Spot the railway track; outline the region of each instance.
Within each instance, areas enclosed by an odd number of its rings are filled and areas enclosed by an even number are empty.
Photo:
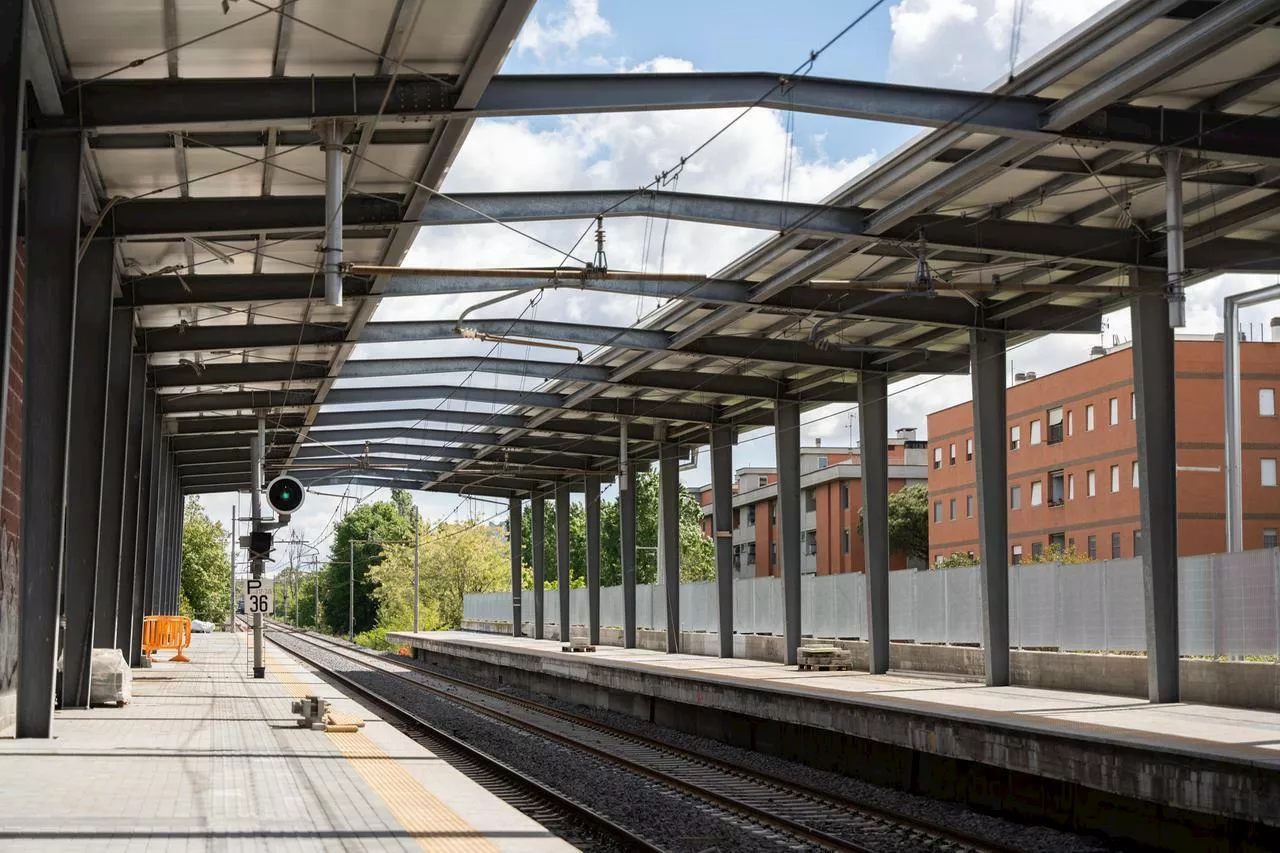
[[[306,661],[307,656],[289,644],[298,643],[338,656],[478,713],[579,751],[703,803],[740,826],[751,823],[776,839],[782,848],[804,848],[861,853],[908,850],[986,853],[1010,853],[1013,849],[814,789],[712,756],[688,750],[603,724],[597,721],[439,673],[406,660],[390,657],[314,634],[280,626],[273,630],[290,635],[290,642],[277,644]],[[356,684],[363,696],[371,689]],[[310,663],[329,672],[312,657]],[[346,684],[351,679],[337,675]]]

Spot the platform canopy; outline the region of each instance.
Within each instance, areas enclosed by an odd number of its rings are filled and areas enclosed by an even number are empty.
[[[1225,272],[1280,272],[1280,64],[1280,2],[1132,2],[1115,5],[988,92],[967,92],[763,72],[504,76],[496,73],[533,4],[527,0],[369,0],[341,3],[35,0],[40,50],[31,55],[36,133],[85,131],[87,241],[115,241],[120,277],[118,304],[134,307],[136,351],[145,355],[187,493],[248,488],[249,445],[260,415],[267,418],[269,472],[290,468],[307,480],[511,496],[616,473],[623,424],[632,458],[656,458],[657,439],[700,445],[716,423],[743,429],[771,423],[779,401],[812,406],[857,399],[859,377],[968,372],[971,328],[996,330],[1013,341],[1060,331],[1097,332],[1101,317],[1142,290],[1161,291]],[[475,118],[752,106],[919,126],[921,136],[816,205],[656,189],[439,194],[442,181]],[[758,229],[762,243],[710,278],[570,266],[555,270],[443,269],[398,270],[420,229],[449,224],[595,219],[673,218]],[[498,293],[546,287],[662,297],[666,306],[630,329],[519,316],[399,321],[379,304],[412,295]],[[327,222],[321,127],[343,121],[343,304],[327,304],[321,262]],[[461,356],[352,358],[356,344],[460,340],[564,344],[528,347],[528,358]],[[1167,279],[1165,211],[1171,187],[1181,189],[1186,273]],[[545,379],[534,389],[453,382],[457,374]]]

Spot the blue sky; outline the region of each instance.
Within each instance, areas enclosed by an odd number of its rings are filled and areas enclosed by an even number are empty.
[[[785,7],[765,0],[551,0],[539,3],[507,59],[502,73],[595,73],[620,70],[791,71],[868,7],[872,1],[797,0]],[[644,183],[714,133],[739,110],[617,114],[476,122],[445,182],[445,191],[630,188]],[[884,157],[917,132],[912,128],[755,109],[689,164],[679,190],[816,201]],[[823,54],[811,72],[821,76],[977,89],[1009,73],[1009,0],[890,0]],[[626,220],[609,224],[610,267],[710,274],[768,236],[765,232],[683,223],[646,230],[642,220]],[[555,263],[561,259],[520,234],[491,225],[423,229],[406,261],[407,265],[503,267]],[[656,306],[652,301],[584,296],[554,290],[531,310],[523,298],[486,309],[482,316],[547,318],[625,328]],[[917,427],[924,436],[926,413],[969,399],[969,378],[918,377],[891,389],[890,428]],[[1025,0],[1019,63],[1104,6],[1108,0]],[[328,487],[311,496],[289,532],[322,542],[351,500],[386,498],[362,488]],[[1084,359],[1097,336],[1052,335],[1012,353],[1017,369],[1048,373]],[[1219,331],[1222,296],[1260,285],[1256,277],[1229,276],[1197,286],[1189,292],[1189,332]],[[383,303],[378,319],[452,319],[479,299],[426,297]],[[806,412],[802,441],[848,444],[852,405]],[[361,345],[355,357],[485,354],[489,348],[471,340],[414,345]],[[427,518],[455,520],[489,516],[500,508],[443,494],[417,493],[415,498]],[[734,467],[774,464],[772,432],[761,430],[742,437],[735,449]],[[584,222],[521,225],[521,231],[564,249],[574,242]],[[434,377],[437,383],[531,390],[536,381],[461,373]],[[504,346],[496,355],[517,358],[566,358],[565,353]],[[213,496],[205,501],[217,518],[230,518],[231,496]],[[1127,311],[1108,317],[1111,333],[1128,339]],[[709,481],[704,452],[700,466],[682,477],[691,486]],[[1263,322],[1266,309],[1255,309],[1245,321]],[[383,384],[417,384],[418,376]]]

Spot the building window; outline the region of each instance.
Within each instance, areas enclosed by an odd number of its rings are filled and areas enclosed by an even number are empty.
[[[1034,507],[1042,505],[1042,498],[1043,486],[1042,482],[1038,480],[1034,480],[1031,484],[1030,495],[1030,505]]]
[[[940,564],[944,561],[945,557],[942,553],[935,554],[935,564]]]
[[[1118,405],[1118,398],[1113,397],[1109,399],[1109,424],[1113,426],[1119,424]]]
[[[1110,466],[1110,491],[1113,493],[1119,492],[1120,488],[1120,468],[1117,464]]]
[[[770,525],[772,526],[777,526],[777,501],[769,501]]]
[[[850,487],[848,481],[842,481],[840,484],[840,492],[841,508],[845,510],[849,509],[850,503]]]
[[[1263,458],[1261,461],[1261,486],[1272,487],[1277,486],[1277,460],[1274,458]]]
[[[739,571],[742,567],[742,556],[743,546],[739,545],[734,547],[733,552],[733,568]]]
[[[1136,420],[1136,393],[1132,392],[1130,394],[1130,404],[1131,402],[1130,410],[1131,410],[1130,414],[1131,420]]]
[[[1049,472],[1049,502],[1050,506],[1061,506],[1065,501],[1066,492],[1065,487],[1065,476],[1064,471],[1059,470]]]
[[[1021,505],[1021,487],[1016,485],[1011,487],[1010,492],[1010,508],[1014,510],[1020,509]]]
[[[942,503],[940,500],[934,502],[934,523],[941,523],[942,517]]]
[[[1096,494],[1096,477],[1094,469],[1086,472],[1086,497],[1094,497]]]
[[[808,556],[816,556],[817,552],[817,540],[816,531],[807,531],[805,534],[805,554]]]
[[[816,488],[805,489],[805,512],[816,512]]]
[[[748,543],[747,548],[747,564],[750,566],[754,566],[756,562],[756,543]]]
[[[1068,411],[1066,417],[1066,433],[1068,437],[1072,436],[1074,431],[1074,411]]]
[[[951,443],[949,447],[949,457],[950,465],[955,466],[957,457],[956,452],[956,447],[955,443]]]
[[[1060,553],[1064,551],[1067,547],[1065,533],[1059,532],[1049,534],[1049,548],[1056,549]]]
[[[1074,474],[1069,474],[1067,477],[1067,500],[1075,500],[1074,478]]]
[[[1141,557],[1143,552],[1142,553],[1143,538],[1141,529],[1135,529],[1133,532],[1133,555],[1136,557]]]
[[[1012,559],[1011,561],[1013,565],[1017,565],[1021,564],[1023,555],[1023,549],[1021,545],[1014,545],[1012,548]]]
[[[1131,486],[1135,489],[1139,488],[1139,466],[1137,461],[1133,461],[1131,464]]]
[[[846,555],[850,554],[850,530],[844,527],[842,535],[842,553]]]
[[[1010,427],[1009,434],[1009,450],[1018,450],[1021,445],[1021,434],[1019,425]]]
[[[1118,531],[1111,534],[1111,555],[1112,559],[1119,559],[1121,556],[1121,535]]]
[[[1097,539],[1096,535],[1089,535],[1087,538],[1087,553],[1090,560],[1097,560]]]
[[[828,457],[824,455],[817,457],[817,469],[825,469],[828,465]]]
[[[1037,542],[1032,543],[1032,559],[1037,561],[1043,556],[1043,543]]]
[[[777,543],[770,543],[770,566],[772,567],[777,565]]]
[[[973,509],[974,497],[971,495],[966,495],[966,518],[973,518]]]
[[[1269,388],[1261,388],[1259,391],[1259,416],[1273,417],[1276,416],[1275,394],[1275,389]]]
[[[747,506],[747,524],[754,525],[756,520],[756,506],[753,504]]]
[[[758,487],[764,487],[768,485],[768,477],[763,475],[758,477]]]
[[[1094,408],[1093,404],[1088,404],[1085,408],[1085,427],[1086,431],[1093,431],[1095,427]]]
[[[1030,443],[1032,446],[1041,444],[1041,422],[1038,418],[1030,422]]]
[[[1063,439],[1063,409],[1060,407],[1051,408],[1047,413],[1048,433],[1047,444],[1055,444],[1060,443]]]
[[[1262,537],[1262,548],[1276,548],[1278,542],[1276,529],[1264,529]]]
[[[934,449],[934,453],[933,466],[935,470],[941,468],[942,464],[942,449],[940,445]]]
[[[957,503],[955,498],[951,498],[949,501],[949,520],[954,521],[956,520],[956,515]]]
[[[969,462],[973,460],[973,440],[973,438],[966,439],[966,461]]]

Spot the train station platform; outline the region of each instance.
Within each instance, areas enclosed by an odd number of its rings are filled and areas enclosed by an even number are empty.
[[[632,714],[670,727],[880,783],[1015,816],[1126,838],[1161,849],[1280,849],[1280,713],[1194,704],[1153,705],[1135,698],[1020,687],[989,688],[977,682],[901,673],[873,676],[860,672],[803,672],[775,663],[597,646],[595,653],[564,653],[559,642],[459,631],[393,635],[426,662],[586,705]]]
[[[573,848],[315,675],[299,661],[268,645],[266,679],[252,679],[250,634],[195,634],[188,664],[165,663],[134,671],[133,701],[121,708],[58,711],[52,740],[0,740],[0,847],[6,851],[47,850],[223,850],[500,851],[559,851]],[[298,728],[290,701],[309,694],[327,697],[336,712],[362,717],[366,725],[354,732],[337,733]]]

